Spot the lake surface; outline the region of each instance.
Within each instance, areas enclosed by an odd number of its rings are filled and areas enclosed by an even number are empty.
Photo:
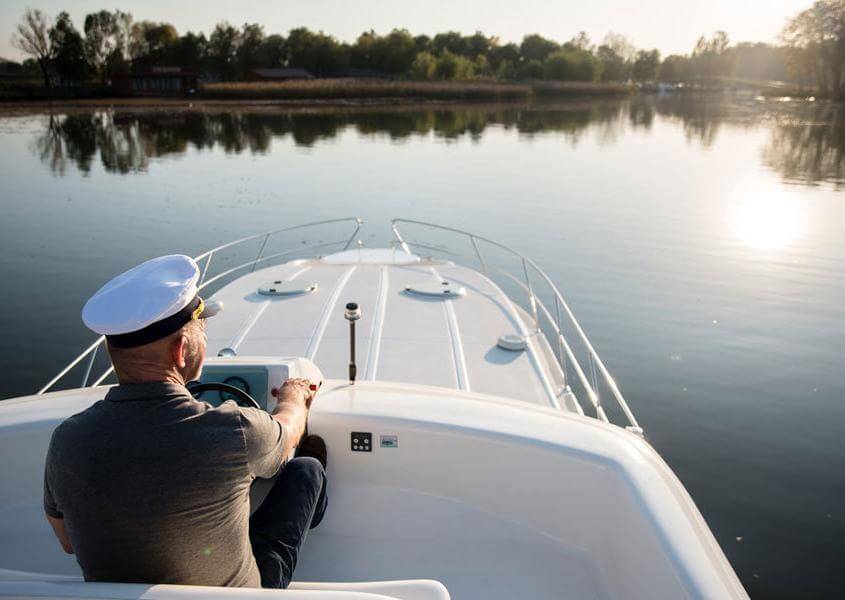
[[[0,115],[0,282],[0,361],[4,365],[0,398],[32,393],[95,338],[78,318],[83,303],[105,280],[149,257],[174,252],[193,254],[243,235],[310,221],[356,215],[365,218],[364,243],[371,246],[389,243],[389,218],[403,216],[461,228],[498,240],[534,258],[559,286],[622,389],[647,435],[689,490],[749,592],[754,598],[841,597],[845,554],[845,385],[845,107],[817,102],[662,98],[540,106],[400,107],[351,109],[212,108],[181,110],[76,110],[64,113]]]

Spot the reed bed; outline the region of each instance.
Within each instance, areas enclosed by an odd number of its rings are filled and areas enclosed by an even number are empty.
[[[203,97],[217,99],[264,100],[307,100],[376,99],[391,98],[404,99],[463,100],[525,100],[531,96],[531,86],[516,84],[502,84],[490,82],[443,82],[348,79],[333,79],[300,80],[281,82],[241,82],[204,84],[201,91]]]
[[[371,79],[317,79],[280,82],[244,82],[204,84],[201,93],[203,97],[214,99],[263,100],[309,100],[414,99],[480,101],[500,101],[529,100],[532,96],[557,97],[613,96],[627,94],[630,90],[629,86],[614,84],[570,82],[549,82],[501,83],[489,81],[398,81]]]
[[[568,81],[564,82],[550,81],[535,81],[530,84],[534,95],[540,97],[582,97],[605,96],[622,96],[632,93],[632,87],[626,84],[616,83],[580,82]]]

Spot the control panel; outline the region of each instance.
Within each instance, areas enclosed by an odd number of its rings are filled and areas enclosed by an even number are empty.
[[[264,410],[271,411],[275,408],[277,391],[284,381],[290,378],[305,378],[320,386],[323,381],[323,375],[312,361],[301,357],[286,357],[226,356],[224,357],[208,357],[204,365],[200,379],[201,383],[225,383],[241,389],[253,397]],[[206,391],[200,399],[214,406],[218,406],[233,397],[224,392]]]
[[[354,452],[372,452],[372,432],[351,432],[351,450]]]
[[[263,409],[267,410],[269,375],[267,368],[245,365],[205,365],[200,379],[201,383],[224,383],[240,389],[254,398]],[[218,406],[229,399],[237,399],[227,392],[208,391],[202,395],[201,400],[214,406]]]

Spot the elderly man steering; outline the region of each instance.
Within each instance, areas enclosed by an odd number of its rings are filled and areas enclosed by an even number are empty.
[[[197,293],[198,267],[188,256],[174,255],[150,260],[108,282],[85,305],[82,318],[88,327],[106,336],[108,349],[119,383],[88,409],[65,420],[54,432],[46,459],[43,508],[65,552],[74,553],[87,581],[132,582],[282,588],[289,585],[306,533],[321,522],[326,506],[326,448],[320,437],[304,435],[307,415],[314,393],[306,380],[287,380],[281,388],[274,414],[225,402],[216,409],[193,398],[185,386],[200,376],[206,349],[205,322],[211,312]],[[261,506],[250,516],[250,488],[254,478],[278,478]],[[296,457],[284,462],[296,447]]]

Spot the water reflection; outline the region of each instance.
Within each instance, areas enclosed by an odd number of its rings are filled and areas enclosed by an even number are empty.
[[[147,170],[150,159],[197,149],[221,148],[228,153],[268,153],[275,138],[290,137],[296,145],[307,148],[351,130],[366,136],[387,136],[396,142],[432,134],[448,142],[465,138],[478,142],[489,127],[500,127],[527,136],[558,134],[576,145],[587,132],[593,133],[600,144],[612,144],[629,129],[649,131],[658,120],[680,124],[690,142],[711,148],[722,127],[767,127],[772,129],[761,160],[788,180],[810,184],[827,181],[842,186],[845,143],[845,119],[842,106],[822,103],[781,103],[754,101],[734,102],[687,97],[637,98],[621,102],[589,102],[550,105],[438,108],[400,107],[388,108],[269,110],[146,112],[109,111],[87,112],[48,117],[35,143],[36,152],[55,173],[64,174],[71,164],[88,174],[97,159],[108,172],[124,173]]]
[[[824,181],[833,181],[840,187],[845,183],[845,108],[842,104],[811,103],[801,103],[786,114],[780,117],[772,132],[771,139],[763,154],[766,164],[780,173],[787,179],[812,184]]]
[[[734,232],[739,241],[753,248],[764,250],[778,250],[795,244],[804,235],[807,223],[806,204],[799,198],[791,196],[786,189],[762,185],[755,185],[741,186],[734,195],[735,201],[733,216]]]

